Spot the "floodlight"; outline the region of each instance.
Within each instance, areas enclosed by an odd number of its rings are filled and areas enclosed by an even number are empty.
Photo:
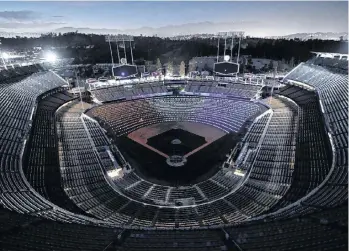
[[[46,60],[50,62],[55,62],[57,58],[56,54],[55,54],[52,52],[48,52],[45,57]]]
[[[237,169],[238,170],[235,170],[234,174],[238,176],[244,177],[245,175],[246,174],[242,171]]]
[[[107,172],[107,175],[111,178],[117,178],[121,176],[122,176],[123,172],[122,173],[122,168],[117,168],[119,169],[112,170]]]
[[[121,58],[121,61],[120,59],[121,64],[127,64],[127,62],[126,58]]]
[[[228,62],[230,60],[230,56],[229,55],[225,55],[224,57],[224,61]]]
[[[5,59],[9,59],[10,55],[8,53],[4,52],[2,54],[2,58]]]

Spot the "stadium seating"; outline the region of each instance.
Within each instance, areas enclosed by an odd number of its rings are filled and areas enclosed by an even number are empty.
[[[246,98],[253,98],[257,93],[257,91],[261,89],[261,86],[256,86],[252,85],[235,83],[227,84],[221,84],[218,82],[206,82],[192,81],[188,81],[188,83],[185,88],[185,91],[199,94],[200,93],[207,93],[220,94],[233,97]]]
[[[58,129],[59,137],[62,141],[60,146],[61,152],[61,167],[62,171],[64,188],[68,195],[80,208],[96,217],[120,224],[125,224],[135,222],[138,224],[137,214],[143,214],[136,209],[140,205],[135,202],[127,203],[126,197],[134,200],[161,205],[174,205],[175,200],[187,198],[194,198],[197,203],[208,201],[222,197],[232,189],[239,179],[235,177],[236,183],[233,182],[234,176],[228,178],[222,170],[210,179],[201,183],[194,187],[169,187],[157,185],[157,186],[143,180],[132,172],[128,173],[112,182],[112,186],[126,198],[122,199],[114,190],[108,188],[101,166],[106,171],[111,170],[111,165],[110,161],[102,162],[102,157],[98,158],[98,149],[111,146],[100,127],[92,120],[87,117],[80,117],[81,112],[79,103],[76,101],[59,109],[58,114]],[[177,213],[176,210],[159,208],[154,223],[157,227],[171,226],[170,222],[177,218],[178,226],[194,227],[199,225],[199,221],[197,213],[193,212],[191,218],[191,222],[185,223],[186,218],[183,218],[182,210],[188,210],[184,208]],[[248,110],[244,113],[240,111],[241,114],[247,114],[246,118],[252,115]],[[198,211],[204,208],[210,208],[210,205],[199,207]],[[113,196],[118,196],[119,200],[117,205]],[[76,159],[72,155],[84,156],[85,157]],[[203,224],[214,224],[207,219]],[[113,108],[109,110],[111,114],[118,109]],[[199,216],[203,218],[211,216],[207,214]],[[93,115],[98,106],[90,111]],[[184,98],[179,98],[177,102],[181,103]],[[86,167],[89,171],[87,173],[83,171]],[[166,100],[159,101],[166,104]],[[165,105],[167,109],[172,106]],[[156,207],[151,207],[152,209],[156,211]],[[217,221],[223,223],[222,219]],[[124,217],[120,212],[125,213]],[[66,135],[71,135],[65,139]],[[124,200],[124,204],[119,203]],[[77,180],[74,176],[79,177]],[[189,103],[192,98],[189,98]]]
[[[231,239],[233,239],[242,250],[347,250],[347,232],[343,231],[347,226],[347,212],[342,219],[343,225],[337,223],[330,220],[330,217],[326,217],[322,218],[319,214],[308,216],[281,220],[276,222],[270,222],[264,223],[260,222],[229,229],[227,230]],[[348,207],[339,207],[341,208],[329,210],[329,214],[335,214],[346,211]]]
[[[101,102],[108,102],[112,101],[125,99],[130,98],[138,98],[142,96],[151,95],[158,95],[161,93],[165,94],[169,92],[166,85],[171,83],[164,82],[156,83],[158,82],[149,83],[144,83],[133,85],[126,85],[114,86],[103,88],[95,89],[91,88],[91,92],[94,98]],[[199,95],[203,93],[206,94],[222,95],[239,98],[245,98],[250,99],[254,97],[261,88],[261,86],[244,84],[235,83],[231,84],[227,84],[218,82],[208,81],[198,81],[190,80],[188,81],[180,81],[181,84],[185,84],[184,91],[191,93]]]
[[[322,213],[315,214],[310,217],[303,217],[275,222],[261,222],[218,230],[166,231],[134,230],[130,231],[112,228],[107,228],[74,224],[64,224],[42,219],[27,215],[20,215],[1,209],[1,215],[6,215],[7,225],[0,225],[2,233],[0,240],[4,250],[47,250],[48,247],[55,250],[74,250],[78,249],[91,250],[164,250],[191,250],[195,249],[206,250],[316,250],[323,248],[330,250],[345,250],[347,246],[347,232],[343,231],[347,226],[347,207],[343,206],[330,211],[326,214]]]
[[[291,183],[293,167],[295,144],[295,140],[297,133],[296,127],[297,117],[297,110],[294,104],[280,97],[272,100],[270,105],[273,109],[272,113],[267,112],[260,117],[255,122],[250,128],[243,141],[243,148],[236,163],[238,169],[246,178],[243,183],[236,191],[225,198],[226,202],[234,206],[245,217],[250,218],[274,206],[287,191]]]
[[[214,200],[229,194],[229,191],[236,190],[221,201],[216,203],[215,210],[208,203],[198,207],[198,213],[211,210],[215,214],[221,215],[225,220],[217,219],[210,222],[206,220],[203,224],[215,224],[233,221],[238,222],[252,217],[272,208],[285,194],[290,187],[295,157],[295,151],[297,130],[296,126],[298,121],[297,105],[280,97],[272,100],[273,114],[267,113],[261,118],[263,122],[261,127],[258,121],[252,126],[244,141],[248,148],[248,153],[238,168],[245,171],[249,178],[240,188],[238,186],[242,179],[235,175],[227,174],[221,170],[211,178],[194,186],[197,195],[192,195],[198,202]],[[115,181],[113,185],[127,197],[148,203],[169,204],[174,202],[173,195],[180,192],[188,198],[187,192],[189,188],[172,188],[155,185],[143,180],[135,174],[129,173]],[[119,121],[124,112],[113,113],[117,110],[117,106],[128,102],[111,104],[90,110],[96,117],[101,118],[100,111],[96,112],[96,109],[111,107],[108,111],[102,111],[102,115],[116,117]],[[89,129],[102,136],[102,129],[89,120]],[[135,108],[136,100],[131,102],[133,106],[123,109],[128,111],[132,110],[145,112],[145,105]],[[92,136],[96,148],[111,144],[106,141],[102,141]],[[168,211],[164,219],[171,219],[176,217],[175,212]],[[229,205],[234,205],[234,211],[228,210]],[[198,225],[198,217],[193,222],[193,226]],[[158,103],[166,103],[162,97]],[[162,107],[156,104],[151,107]],[[260,139],[256,141],[256,133]],[[174,107],[174,104],[164,107]],[[106,119],[108,124],[113,122]],[[171,213],[175,215],[169,218]],[[97,141],[102,142],[99,146]],[[86,140],[85,146],[88,140],[87,135]],[[259,194],[259,190],[264,192]],[[79,198],[74,194],[74,198]],[[207,217],[213,215],[203,215]]]
[[[325,67],[331,70],[335,70],[334,71],[343,73],[348,72],[348,62],[347,58],[345,59],[330,58],[324,57],[315,57],[307,61],[308,64],[311,64]]]
[[[138,97],[143,95],[147,95],[163,93],[168,93],[167,89],[162,83],[158,83],[146,83],[138,85],[131,85],[123,86],[125,85],[117,86],[113,86],[105,88],[97,89],[92,89],[91,92],[94,98],[102,102],[107,102],[124,99],[132,97]]]
[[[90,140],[88,133],[80,116],[83,111],[89,107],[87,103],[82,104],[77,100],[69,103],[59,109],[56,114],[57,123],[58,143],[62,181],[63,189],[72,201],[80,208],[89,214],[96,216],[102,219],[113,213],[113,211],[103,207],[105,202],[115,199],[117,199],[113,197],[119,195],[105,182],[103,171],[99,161],[95,147]],[[120,217],[119,222],[121,223],[129,219]],[[119,207],[123,205],[121,201],[116,201]],[[124,200],[124,203],[128,202]]]
[[[271,217],[278,218],[296,214],[304,214],[309,213],[323,209],[330,208],[340,205],[347,200],[348,194],[347,172],[348,146],[347,132],[348,124],[348,116],[347,112],[348,106],[347,101],[347,82],[348,76],[342,74],[330,72],[328,69],[316,65],[301,63],[284,78],[295,85],[302,83],[315,87],[319,98],[319,105],[323,115],[326,126],[327,133],[330,139],[332,151],[332,163],[328,173],[324,174],[328,169],[324,161],[321,168],[315,168],[320,173],[319,180],[315,182],[319,185],[308,194],[301,199],[301,203],[292,204],[292,206],[282,208],[274,213]]]
[[[33,190],[24,177],[22,171],[22,154],[26,141],[26,137],[30,129],[36,101],[38,96],[50,90],[66,84],[52,72],[37,72],[31,74],[29,73],[21,80],[0,85],[0,98],[1,102],[0,119],[0,136],[1,134],[0,143],[0,161],[1,159],[0,179],[1,195],[2,203],[5,207],[18,212],[36,214],[43,212],[50,214],[53,207],[50,203]]]
[[[273,97],[253,102],[249,100],[254,97],[259,87],[237,84],[229,87],[191,82],[186,85],[185,90],[199,95],[163,95],[167,90],[162,84],[147,83],[137,87],[113,87],[91,91],[101,102],[120,101],[99,105],[79,101],[61,87],[66,84],[60,77],[37,66],[18,68],[0,72],[0,242],[3,250],[231,250],[347,250],[348,148],[348,118],[347,67],[335,60],[314,60],[299,65],[285,76],[286,86],[276,91]],[[107,135],[111,131],[118,137],[148,125],[169,121],[194,121],[211,125],[228,132],[238,132],[249,118],[253,121],[238,146],[237,154],[227,167],[221,168],[212,176],[191,186],[168,186],[152,183],[136,174],[128,162]],[[195,203],[189,206],[177,205],[178,200],[192,198]],[[225,97],[202,97],[201,93],[225,94]],[[122,168],[120,176],[113,179],[109,174]],[[155,96],[144,98],[148,93]]]
[[[227,99],[223,100],[218,98],[190,97],[175,97],[169,96],[167,97],[162,97],[134,100],[129,102],[113,103],[98,107],[89,112],[90,115],[99,119],[101,123],[105,124],[112,129],[117,136],[126,134],[145,126],[158,123],[172,121],[189,121],[198,122],[211,125],[227,132],[231,131],[238,132],[245,121],[259,112],[263,111],[263,107],[253,103],[245,101],[232,99]]]
[[[61,184],[58,153],[57,148],[57,141],[55,127],[55,119],[54,114],[57,108],[70,100],[74,99],[72,95],[66,91],[59,89],[54,89],[52,92],[46,93],[39,97],[38,104],[35,115],[33,119],[33,123],[32,130],[26,147],[28,150],[28,154],[25,151],[23,163],[23,170],[26,177],[31,186],[42,196],[57,205],[70,211],[80,213],[85,213],[81,210],[77,210],[77,207],[66,197],[64,192],[61,188]]]
[[[293,99],[298,105],[299,109],[298,136],[295,155],[293,181],[290,190],[287,195],[283,198],[278,207],[284,207],[296,201],[304,196],[314,189],[324,180],[330,169],[332,156],[331,147],[326,132],[317,98],[314,92],[295,86],[287,86],[280,90],[280,94]]]

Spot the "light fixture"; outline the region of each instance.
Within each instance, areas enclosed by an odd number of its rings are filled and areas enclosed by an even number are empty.
[[[1,57],[4,59],[9,59],[10,55],[8,53],[4,52],[3,52]]]
[[[55,62],[57,59],[57,55],[52,52],[48,52],[45,57],[46,60],[50,62]]]

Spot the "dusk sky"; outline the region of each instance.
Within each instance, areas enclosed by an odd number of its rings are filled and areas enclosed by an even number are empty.
[[[14,2],[0,2],[0,31],[13,32],[46,32],[62,27],[128,29],[144,27],[157,27],[209,21],[214,23],[227,22],[233,22],[240,23],[242,29],[246,29],[247,34],[254,35],[268,36],[304,32],[325,32],[329,31],[336,32],[344,32],[348,30],[348,2],[344,1],[338,2],[260,2],[176,2]]]

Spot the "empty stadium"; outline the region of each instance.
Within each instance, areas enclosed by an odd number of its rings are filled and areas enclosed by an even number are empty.
[[[200,81],[191,79],[179,80],[147,81],[131,85],[122,85],[91,89],[88,95],[90,99],[82,99],[70,92],[66,82],[54,72],[37,65],[10,68],[0,72],[0,213],[0,242],[3,250],[347,250],[348,146],[348,59],[315,57],[298,65],[284,76],[281,84],[276,87],[239,81]]]

